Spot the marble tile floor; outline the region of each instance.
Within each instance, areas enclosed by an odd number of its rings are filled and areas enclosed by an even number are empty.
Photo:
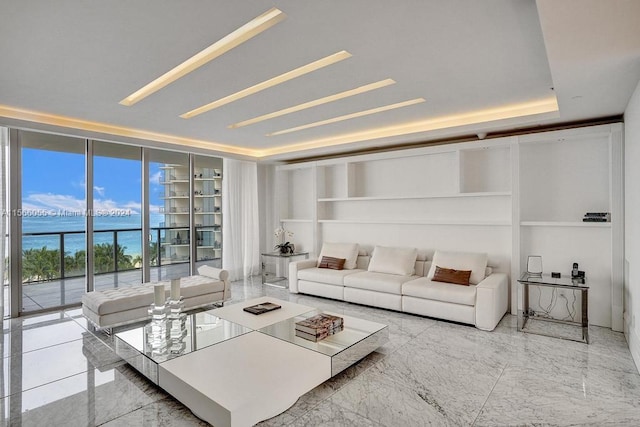
[[[623,335],[604,328],[590,327],[590,345],[553,338],[516,332],[516,317],[506,316],[494,332],[484,332],[469,326],[308,296],[289,294],[287,290],[261,285],[257,278],[232,284],[233,303],[265,295],[389,324],[390,342],[347,370],[301,397],[295,405],[279,416],[263,422],[259,426],[527,426],[640,426],[640,376],[633,362]],[[4,321],[2,338],[3,368],[1,372],[0,426],[206,426],[181,404],[138,374],[113,353],[111,336],[90,332],[79,308]]]

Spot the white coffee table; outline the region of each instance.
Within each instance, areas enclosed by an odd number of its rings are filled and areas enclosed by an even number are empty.
[[[141,328],[116,334],[116,351],[136,368],[185,405],[197,416],[217,427],[234,426],[249,426],[282,413],[296,402],[298,398],[373,351],[388,340],[388,326],[343,315],[345,330],[316,343],[295,337],[294,322],[319,313],[315,308],[267,297],[256,299],[189,316],[187,341],[197,343],[187,347],[182,355],[151,355],[138,340]],[[241,310],[245,307],[269,301],[279,304],[283,308],[256,316]],[[204,327],[203,323],[215,323],[218,332],[211,333],[212,327]],[[204,331],[208,331],[207,339],[199,338]]]

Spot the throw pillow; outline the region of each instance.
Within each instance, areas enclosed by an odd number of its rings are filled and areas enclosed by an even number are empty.
[[[477,284],[482,281],[485,277],[488,257],[486,253],[445,252],[441,251],[436,251],[434,255],[430,270],[427,276],[428,280],[433,280],[436,266],[446,266],[453,269],[460,270],[471,270],[471,275],[469,281],[472,284]]]
[[[376,246],[368,267],[368,271],[375,272],[399,275],[410,276],[415,273],[415,264],[417,257],[417,248],[390,247]]]
[[[338,270],[343,270],[344,266],[346,260],[343,258],[337,258],[325,256],[323,256],[320,263],[318,267],[320,268],[324,268]]]
[[[359,249],[358,244],[340,243],[334,243],[324,242],[320,254],[317,266],[319,266],[321,259],[326,256],[337,258],[344,258],[345,260],[344,269],[355,269],[356,267]]]
[[[444,268],[436,266],[435,272],[432,280],[435,281],[456,284],[468,286],[470,285],[469,281],[471,274],[471,270],[459,270]]]

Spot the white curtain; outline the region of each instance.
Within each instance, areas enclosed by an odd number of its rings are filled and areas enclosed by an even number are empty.
[[[237,280],[259,274],[260,253],[257,166],[255,162],[224,159],[223,168],[222,204],[223,228],[223,249],[222,262],[223,268],[229,271],[231,280]]]

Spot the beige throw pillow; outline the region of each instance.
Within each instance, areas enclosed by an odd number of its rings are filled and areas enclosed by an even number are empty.
[[[368,267],[368,271],[373,272],[410,276],[415,273],[415,264],[417,256],[417,248],[390,247],[376,246],[374,249],[371,260]]]
[[[344,243],[336,243],[324,242],[317,264],[318,268],[322,259],[325,256],[336,258],[341,258],[345,259],[344,269],[355,269],[357,261],[359,247],[358,244]]]

